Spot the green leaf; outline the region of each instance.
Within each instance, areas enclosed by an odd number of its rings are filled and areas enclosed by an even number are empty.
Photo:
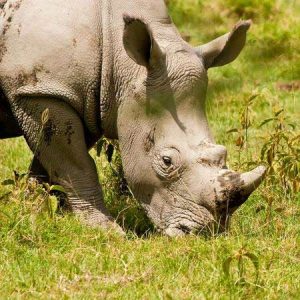
[[[232,128],[234,129],[231,129],[225,132],[228,134],[231,133],[238,132],[238,129],[236,128]]]
[[[10,192],[12,191],[8,192],[2,195],[0,195],[0,200],[2,200],[6,197],[10,195],[12,192]]]
[[[275,118],[269,118],[267,119],[266,119],[257,127],[260,128],[271,121],[277,119]]]
[[[261,150],[261,159],[263,162],[265,155],[265,154],[269,148],[269,143],[268,142],[264,144]]]
[[[35,191],[36,193],[40,195],[45,193],[45,190],[43,188],[39,187],[37,187]]]
[[[275,157],[274,148],[275,147],[271,147],[271,149],[270,147],[266,153],[266,156],[268,164],[271,166]]]
[[[3,186],[14,185],[15,185],[15,181],[12,179],[9,179],[5,180],[1,183]]]
[[[20,175],[18,172],[19,171],[13,170],[14,174],[15,181],[16,183],[19,179]]]
[[[49,214],[51,218],[54,218],[56,212],[58,208],[58,200],[56,196],[52,195],[50,197],[49,195],[48,202],[48,206]]]
[[[248,100],[248,105],[252,104],[253,100],[259,96],[259,94],[255,94],[251,96],[250,97]]]
[[[230,265],[233,259],[233,257],[231,256],[227,258],[223,263],[223,270],[226,277],[229,277],[230,273]]]
[[[53,185],[51,186],[49,191],[52,192],[50,191],[55,191],[59,192],[66,193],[65,189],[61,186],[59,185]]]
[[[19,179],[21,179],[25,178],[28,174],[29,173],[21,173],[23,174],[19,174]]]
[[[43,185],[48,193],[49,191],[50,193],[50,188],[51,188],[49,184],[46,182],[44,182]]]
[[[47,107],[42,113],[41,119],[43,127],[45,125],[46,125],[49,119],[49,110]]]
[[[239,278],[242,279],[243,279],[244,275],[243,277],[244,273],[244,267],[243,256],[239,256],[238,259],[238,266]]]
[[[256,271],[256,279],[258,278],[259,272],[259,259],[255,254],[248,252],[247,251],[244,255],[250,259]]]
[[[275,115],[276,117],[281,114],[284,110],[285,109],[282,109],[278,110],[276,113],[275,111]]]

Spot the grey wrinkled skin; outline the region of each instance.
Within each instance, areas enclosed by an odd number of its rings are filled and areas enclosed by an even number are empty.
[[[233,61],[244,47],[249,21],[239,22],[231,32],[202,46],[193,48],[183,40],[168,15],[164,2],[160,0],[112,1],[86,0],[67,1],[55,0],[0,0],[0,139],[23,135],[36,156],[31,170],[33,175],[61,185],[66,189],[70,207],[90,225],[111,228],[121,231],[104,207],[102,193],[94,163],[87,151],[103,135],[109,138],[119,139],[124,170],[128,182],[134,194],[156,226],[167,235],[175,236],[193,232],[198,233],[216,224],[221,228],[226,228],[230,216],[248,197],[261,181],[265,170],[261,166],[247,173],[241,174],[226,169],[226,148],[216,145],[208,126],[205,111],[205,101],[207,85],[207,70],[211,67],[221,66]],[[45,109],[49,109],[49,117],[43,125],[40,117]]]

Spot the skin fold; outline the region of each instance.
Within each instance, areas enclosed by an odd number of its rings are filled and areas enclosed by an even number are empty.
[[[95,165],[87,150],[102,136],[119,140],[122,160],[126,178],[134,194],[158,229],[170,237],[190,233],[200,233],[213,226],[223,229],[227,226],[230,216],[248,197],[262,180],[265,170],[261,166],[247,173],[239,174],[226,168],[226,148],[216,144],[209,129],[205,111],[205,100],[208,81],[207,72],[209,68],[225,65],[236,58],[244,46],[250,21],[241,21],[227,34],[199,47],[193,48],[183,40],[169,17],[163,1],[134,0],[126,1],[115,0],[107,1],[83,0],[69,1],[51,0],[9,0],[0,2],[0,139],[23,135],[35,156],[31,173],[63,186],[67,192],[69,207],[89,225],[122,231],[115,223],[105,208]],[[46,109],[49,113],[46,122],[40,118]]]

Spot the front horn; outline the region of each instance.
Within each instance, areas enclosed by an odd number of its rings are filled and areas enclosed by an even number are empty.
[[[220,175],[218,179],[221,188],[218,194],[219,196],[217,201],[218,206],[220,210],[226,209],[230,213],[234,212],[237,208],[245,202],[253,191],[259,186],[263,179],[266,172],[266,167],[260,166],[251,171],[241,174],[228,170],[222,170]]]
[[[244,196],[248,196],[259,186],[263,179],[266,172],[266,168],[264,166],[260,166],[249,172],[243,173],[241,176],[241,180],[243,183],[240,190],[242,195]]]

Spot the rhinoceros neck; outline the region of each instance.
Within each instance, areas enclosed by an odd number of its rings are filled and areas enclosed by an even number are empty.
[[[117,119],[120,112],[119,108],[122,103],[130,100],[128,96],[135,82],[140,78],[145,77],[146,69],[138,65],[131,59],[128,56],[123,46],[124,15],[140,18],[149,23],[156,22],[163,22],[170,21],[165,5],[163,0],[159,1],[139,0],[140,1],[132,0],[125,1],[119,0],[102,0],[102,27],[102,61],[100,99],[100,112],[102,129],[105,136],[111,138],[118,138]]]

